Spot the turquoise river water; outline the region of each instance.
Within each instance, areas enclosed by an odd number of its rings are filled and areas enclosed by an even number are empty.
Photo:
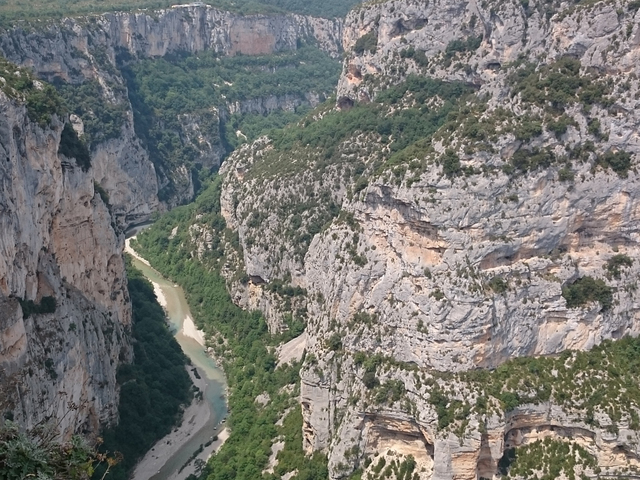
[[[210,416],[208,421],[180,447],[178,451],[168,459],[162,468],[149,480],[166,480],[174,476],[200,446],[210,441],[212,437],[218,433],[221,428],[221,423],[227,414],[227,407],[224,395],[226,386],[224,374],[200,344],[196,340],[186,336],[182,332],[183,321],[191,314],[182,288],[166,279],[154,269],[134,258],[133,263],[150,281],[159,285],[166,300],[166,309],[171,329],[180,346],[202,378],[206,380],[206,386],[203,395],[210,409]],[[127,236],[132,236],[139,232],[141,228],[137,228],[129,232]]]

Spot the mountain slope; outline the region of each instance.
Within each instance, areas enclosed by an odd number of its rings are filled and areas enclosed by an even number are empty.
[[[529,376],[516,377],[496,391],[480,391],[468,377],[437,373],[497,367],[513,357],[558,354],[568,349],[589,349],[603,341],[639,333],[635,279],[638,272],[637,75],[638,41],[635,4],[607,2],[572,5],[548,3],[400,2],[370,3],[350,13],[345,22],[344,47],[347,52],[336,107],[317,112],[302,124],[236,152],[223,167],[222,211],[228,224],[239,233],[244,255],[242,268],[253,284],[233,284],[239,303],[263,307],[272,316],[274,330],[289,307],[268,285],[281,278],[306,291],[304,306],[310,357],[302,371],[302,399],[306,448],[328,450],[332,478],[343,478],[360,466],[374,479],[379,458],[388,450],[398,453],[397,465],[412,455],[420,478],[470,478],[494,476],[507,448],[528,445],[532,452],[543,439],[578,441],[609,474],[635,465],[637,397],[623,414],[579,402],[565,405],[561,387],[549,384],[547,395],[535,396]],[[614,391],[615,375],[593,373]],[[452,95],[438,81],[461,88]]]

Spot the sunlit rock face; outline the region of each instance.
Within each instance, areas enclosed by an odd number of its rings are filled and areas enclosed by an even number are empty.
[[[546,402],[485,414],[470,412],[453,427],[439,427],[437,407],[431,397],[435,384],[460,401],[477,401],[472,387],[454,377],[431,376],[430,372],[460,372],[495,368],[514,357],[555,355],[568,349],[588,350],[605,340],[640,334],[639,300],[634,278],[640,273],[638,152],[638,70],[639,40],[636,9],[625,2],[545,10],[538,4],[505,3],[388,1],[368,4],[352,11],[345,20],[343,43],[346,54],[337,93],[337,109],[374,101],[376,95],[414,75],[464,83],[476,91],[456,124],[437,133],[423,154],[405,168],[371,169],[378,151],[389,148],[379,135],[356,132],[337,147],[343,159],[322,170],[322,155],[301,149],[286,163],[269,140],[262,139],[236,152],[223,167],[222,211],[228,225],[239,233],[244,256],[240,264],[248,276],[265,282],[285,278],[306,290],[307,352],[301,388],[305,449],[327,451],[332,479],[345,478],[363,467],[363,478],[379,478],[372,469],[383,456],[387,464],[414,456],[418,478],[452,479],[494,478],[505,449],[549,438],[581,444],[603,468],[636,468],[638,432],[631,416],[614,421],[603,410],[587,423],[587,412]],[[552,132],[549,104],[525,101],[526,91],[516,91],[514,72],[530,63],[538,68],[576,61],[582,75],[609,86],[606,102],[568,103],[562,111],[570,124],[562,131]],[[609,309],[594,301],[571,309],[561,291],[582,276],[602,280],[612,289]],[[260,283],[234,284],[235,300],[244,305],[261,305],[277,330],[283,302]],[[296,251],[294,223],[305,233],[314,220],[313,208],[301,214],[293,205],[313,205],[319,212],[322,202],[338,204],[343,212],[315,230],[303,256]],[[379,398],[362,382],[366,371],[361,355],[385,357],[375,371],[380,384],[402,385],[400,399]],[[522,149],[531,155],[544,150],[569,162],[514,171],[512,158]],[[630,154],[629,171],[615,171],[599,159],[622,152]],[[470,115],[478,115],[479,128],[499,126],[480,147],[477,132],[464,127]],[[350,182],[349,171],[361,161],[368,176],[363,187]],[[456,176],[445,173],[442,160],[449,150],[461,161]],[[534,135],[524,137],[515,130],[533,119],[542,123]],[[632,260],[619,273],[612,273],[611,263],[615,257]],[[408,94],[391,108],[419,108]],[[592,143],[593,152],[579,159],[571,154]],[[496,117],[503,113],[511,119],[512,131]],[[435,97],[423,106],[436,109],[442,102]],[[311,159],[307,169],[298,168],[303,159]]]
[[[92,176],[76,166],[75,161],[58,154],[62,122],[56,117],[44,128],[28,120],[25,106],[1,94],[0,148],[2,152],[0,202],[2,213],[0,217],[0,359],[3,408],[5,415],[28,427],[48,418],[57,420],[64,435],[76,432],[98,434],[100,424],[108,424],[117,419],[118,389],[116,383],[116,369],[122,362],[132,359],[127,331],[130,327],[131,316],[122,251],[123,237],[114,231],[112,214],[95,190]],[[29,314],[29,301],[41,306],[53,301],[56,307]]]

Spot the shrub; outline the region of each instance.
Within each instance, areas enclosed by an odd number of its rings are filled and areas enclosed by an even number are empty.
[[[606,310],[611,307],[613,300],[612,290],[602,279],[595,279],[589,276],[585,276],[580,278],[573,283],[562,288],[562,296],[565,298],[568,308],[577,308],[593,301],[597,301],[601,304],[602,310]]]
[[[566,115],[563,115],[556,120],[549,121],[547,124],[547,129],[555,134],[558,139],[567,131],[569,125],[575,125],[576,123],[574,119]]]
[[[335,351],[336,351],[342,348],[342,342],[341,337],[338,333],[334,333],[327,341],[327,346],[330,350]]]
[[[377,49],[378,37],[377,31],[374,29],[369,32],[361,37],[357,40],[354,46],[354,52],[359,55],[360,55],[368,51],[372,53],[376,53]]]
[[[23,312],[23,316],[26,320],[31,314],[42,314],[55,313],[57,304],[55,298],[51,296],[43,296],[39,304],[31,300],[19,300]]]
[[[608,152],[598,157],[596,163],[604,168],[610,168],[617,173],[619,177],[624,178],[628,177],[628,171],[631,165],[631,154],[624,151],[620,151],[616,152]]]
[[[109,466],[115,463],[113,459],[108,459],[98,454],[78,436],[73,436],[68,442],[58,442],[56,429],[50,425],[39,424],[34,428],[24,433],[15,423],[7,421],[0,427],[0,477],[6,480],[20,480],[26,478],[78,480],[86,480],[93,470],[93,461],[107,461]]]
[[[500,294],[504,293],[508,290],[508,285],[506,281],[500,276],[494,276],[487,284],[488,287],[492,289],[495,293]]]
[[[443,172],[447,177],[451,178],[459,174],[461,170],[461,165],[459,157],[453,150],[447,150],[442,158]]]
[[[377,386],[379,382],[376,376],[375,372],[370,371],[366,371],[364,375],[363,376],[363,383],[367,389],[372,389]]]
[[[69,123],[66,123],[62,131],[58,153],[70,158],[75,158],[78,165],[84,172],[88,171],[91,165],[91,160],[89,151],[85,144],[78,138],[77,134],[73,128]]]
[[[74,85],[56,81],[56,88],[72,112],[82,119],[84,130],[82,139],[90,149],[97,145],[110,139],[118,138],[126,121],[126,106],[124,102],[114,103],[108,100],[103,88],[97,81],[88,81],[80,85]],[[112,82],[109,86],[115,93],[122,89],[122,85]],[[119,93],[124,96],[124,91]]]
[[[416,63],[418,65],[422,67],[428,67],[429,61],[424,51],[422,50],[416,50],[412,45],[406,49],[402,50],[400,53],[401,58],[412,58]]]
[[[535,149],[531,150],[521,149],[514,153],[510,161],[511,171],[519,170],[522,174],[528,171],[533,171],[541,167],[546,168],[552,165],[556,160],[555,155],[549,149]]]
[[[598,138],[600,138],[601,134],[601,123],[598,118],[593,118],[588,121],[588,132]]]
[[[514,129],[514,134],[517,140],[524,141],[528,141],[542,134],[543,130],[542,128],[542,124],[540,121],[525,117],[518,126]]]
[[[51,85],[46,84],[40,89],[34,87],[28,91],[25,98],[26,102],[28,115],[31,120],[36,122],[43,127],[49,123],[53,114],[64,115],[66,112],[62,99]]]
[[[477,50],[481,44],[483,38],[480,36],[471,36],[465,39],[457,39],[450,42],[445,49],[445,56],[450,59],[455,53],[460,52],[471,52]]]
[[[568,167],[562,167],[558,172],[558,180],[561,181],[573,181],[575,175],[572,169]]]
[[[94,188],[95,192],[99,195],[104,204],[108,207],[110,206],[108,193],[106,191],[101,185],[94,181]]]
[[[620,277],[620,268],[624,267],[628,267],[632,266],[633,262],[631,258],[624,254],[617,254],[610,258],[607,263],[606,267],[609,272],[614,278],[619,279]]]
[[[537,105],[552,113],[562,112],[564,108],[572,103],[582,102],[587,110],[594,102],[606,106],[611,102],[606,96],[610,93],[610,88],[591,73],[580,75],[581,61],[566,57],[550,65],[542,65],[538,68],[534,63],[528,63],[517,69],[509,76],[508,80],[513,86],[512,95],[520,94],[523,101]]]

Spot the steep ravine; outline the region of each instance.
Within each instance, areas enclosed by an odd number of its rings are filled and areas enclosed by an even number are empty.
[[[194,471],[192,463],[194,453],[204,445],[208,444],[197,458],[206,460],[213,450],[219,447],[222,440],[211,441],[221,433],[223,421],[226,415],[225,388],[226,383],[223,372],[206,353],[202,332],[196,330],[184,293],[180,287],[164,278],[129,246],[129,238],[125,250],[132,255],[132,263],[154,285],[154,289],[167,314],[173,332],[178,343],[191,362],[193,369],[197,369],[198,375],[192,374],[192,380],[201,392],[184,412],[181,424],[174,431],[158,441],[136,467],[132,474],[133,480],[163,480],[171,478],[185,478]],[[227,436],[225,431],[221,438]]]
[[[225,162],[218,177],[193,205],[172,211],[145,239],[147,256],[191,290],[193,311],[218,351],[230,354],[229,375],[236,407],[231,417],[243,439],[212,460],[208,478],[223,478],[230,470],[252,480],[277,459],[273,475],[308,477],[328,464],[329,479],[402,479],[559,478],[633,477],[640,466],[639,320],[637,280],[640,269],[638,218],[639,34],[636,2],[557,3],[394,0],[368,3],[350,13],[343,28],[344,65],[335,106],[325,105],[298,124],[242,147]],[[119,225],[147,216],[168,172],[152,177],[144,151],[138,158],[146,176],[108,188],[113,197],[136,189],[125,183],[142,181],[150,196],[141,195],[135,211],[114,201],[112,218],[92,186],[93,175],[56,165],[59,120],[44,129],[25,121],[24,110],[10,104],[5,144],[53,177],[53,191],[33,174],[5,164],[9,218],[2,249],[8,251],[3,299],[12,314],[2,334],[11,347],[2,351],[10,371],[62,381],[57,354],[24,347],[28,338],[80,329],[76,324],[45,333],[37,321],[58,319],[41,313],[25,319],[13,296],[39,301],[53,291],[63,307],[102,312],[113,294],[119,309],[113,315],[126,325],[126,299],[122,299],[121,239],[106,224],[117,216]],[[189,7],[163,12],[161,22],[144,15],[102,16],[87,27],[69,22],[75,39],[104,38],[110,65],[124,48],[130,56],[161,54],[175,48],[243,48],[244,42],[206,23],[220,13],[208,8]],[[277,369],[276,339],[306,328],[304,364]],[[43,60],[41,66],[67,78],[106,78],[91,60],[77,58],[78,71]],[[68,185],[81,194],[84,207],[71,209],[63,200]],[[166,205],[173,206],[192,193],[188,169],[181,168],[184,190]],[[115,348],[102,336],[78,330],[114,358]],[[192,32],[191,16],[202,18],[208,44]],[[296,44],[293,34],[266,43],[273,48]],[[79,239],[95,247],[91,254],[72,250]],[[247,310],[261,310],[265,318],[221,303],[232,300]],[[67,216],[80,223],[95,229],[64,228]],[[36,205],[39,193],[51,196],[49,204]],[[259,34],[246,34],[249,43],[269,37]],[[12,145],[26,130],[29,143]],[[126,127],[135,145],[131,114]],[[43,170],[38,154],[48,151]],[[29,45],[31,32],[16,44]],[[26,201],[10,203],[29,190]],[[54,26],[50,38],[64,37]],[[287,455],[274,453],[284,442]],[[102,241],[114,241],[115,254]],[[23,217],[36,219],[24,228]]]

